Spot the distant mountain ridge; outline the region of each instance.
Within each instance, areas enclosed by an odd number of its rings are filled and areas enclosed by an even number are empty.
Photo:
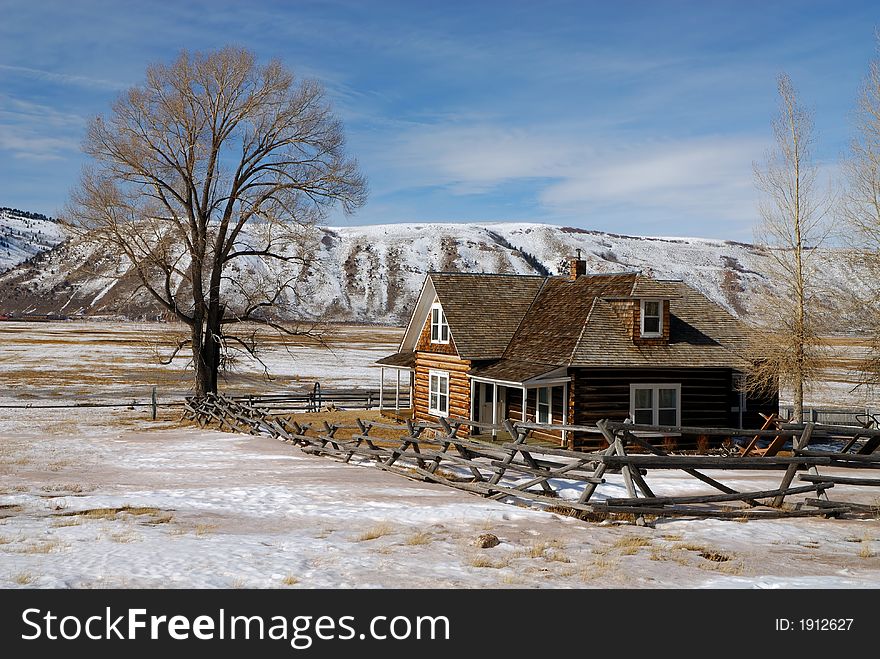
[[[289,317],[389,324],[406,323],[427,271],[487,272],[554,275],[567,272],[567,258],[579,249],[589,272],[641,271],[654,277],[684,280],[735,314],[748,315],[760,295],[775,295],[774,285],[761,274],[771,253],[760,247],[741,242],[693,238],[632,236],[544,224],[503,223],[418,223],[316,228],[317,258],[312,266],[298,273],[297,292],[286,300],[283,310]],[[29,254],[19,265],[0,275],[0,314],[55,314],[71,316],[119,316],[148,319],[162,316],[161,308],[140,286],[129,264],[79,237],[61,243],[63,228],[49,219],[37,220],[4,211],[0,212],[0,236],[7,228],[20,233],[20,222],[41,222],[26,229],[41,239],[24,250],[19,239],[17,255]],[[821,275],[831,290],[865,286],[872,276],[840,258],[829,258]],[[243,268],[267,273],[271,266],[253,258],[242,264]]]

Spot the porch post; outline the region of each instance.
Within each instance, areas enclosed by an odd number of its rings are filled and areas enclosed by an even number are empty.
[[[475,394],[480,384],[472,379],[469,379],[470,389],[470,398],[469,402],[470,418],[471,421],[477,421],[476,414],[476,407],[475,402],[476,398]],[[477,430],[476,426],[471,426],[470,431],[470,435],[475,435]]]
[[[395,369],[396,375],[395,403],[395,411],[399,411],[400,407],[400,369]]]
[[[414,397],[414,389],[415,369],[409,371],[409,404],[412,410],[411,414],[413,419],[417,418],[416,417],[416,413]]]
[[[568,422],[568,382],[563,383],[562,417],[562,424],[567,426]],[[568,431],[562,431],[562,435],[563,447],[567,441],[568,435]]]
[[[527,390],[524,385],[522,388],[522,422],[525,423],[527,422]]]
[[[383,408],[383,401],[384,379],[384,367],[380,367],[380,377],[379,400],[379,410],[381,411]]]
[[[493,390],[492,413],[492,421],[493,425],[492,434],[493,438],[497,437],[497,429],[493,426],[497,426],[498,422],[497,417],[497,410],[498,388],[497,382],[493,382]]]

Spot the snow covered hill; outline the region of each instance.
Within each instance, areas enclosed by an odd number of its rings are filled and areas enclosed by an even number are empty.
[[[638,270],[659,277],[683,279],[738,315],[748,314],[759,296],[776,293],[762,274],[769,253],[753,245],[729,241],[687,238],[627,236],[552,225],[520,223],[458,224],[411,223],[407,224],[319,228],[317,235],[318,259],[300,275],[295,294],[286,303],[290,316],[346,321],[398,324],[406,322],[427,270],[537,274],[559,274],[566,271],[566,257],[580,250],[590,272],[614,272]],[[159,308],[140,287],[126,263],[77,238],[46,252],[0,276],[0,313],[56,313],[68,315],[123,315],[134,319],[160,316]],[[822,275],[830,291],[864,286],[871,275],[855,268],[838,254],[828,252]],[[247,269],[267,271],[266,264],[246,263]]]
[[[44,251],[53,247],[66,238],[63,228],[54,219],[39,214],[2,207],[0,211],[0,273]]]

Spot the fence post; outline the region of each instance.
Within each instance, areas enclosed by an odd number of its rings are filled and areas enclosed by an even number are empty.
[[[156,420],[157,416],[157,387],[154,385],[151,392],[151,420]]]

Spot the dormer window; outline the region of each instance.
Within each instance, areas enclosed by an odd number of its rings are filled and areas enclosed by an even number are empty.
[[[440,303],[433,303],[431,310],[431,343],[444,344],[449,344],[449,328]]]
[[[643,299],[641,302],[641,337],[660,337],[663,333],[663,304],[662,300],[653,300]]]

